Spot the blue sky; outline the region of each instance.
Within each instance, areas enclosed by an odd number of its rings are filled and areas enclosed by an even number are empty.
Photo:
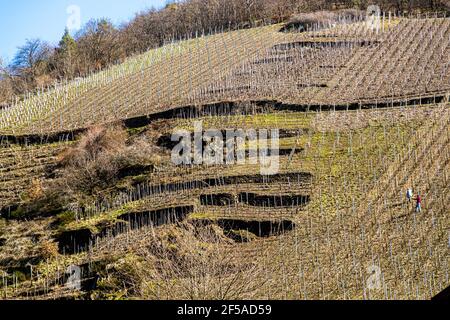
[[[40,38],[53,44],[58,43],[63,33],[68,21],[75,21],[71,18],[78,16],[73,10],[71,14],[66,11],[72,6],[77,6],[80,10],[80,20],[82,25],[92,18],[100,18],[105,17],[111,19],[112,23],[119,24],[132,18],[134,14],[144,9],[154,7],[159,8],[165,5],[166,0],[0,0],[0,57],[7,61],[11,61],[13,58],[18,46],[23,45],[27,39]],[[70,30],[73,35],[77,30]]]

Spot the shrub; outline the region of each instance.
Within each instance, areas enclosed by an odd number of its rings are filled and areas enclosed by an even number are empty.
[[[127,139],[127,135],[125,131],[122,127],[118,126],[109,127],[107,128],[103,126],[96,126],[89,129],[81,138],[76,146],[65,151],[60,157],[60,163],[65,166],[78,166],[83,165],[88,162],[95,161],[104,154],[109,154],[119,152],[124,149]]]
[[[117,155],[122,153],[126,146],[127,136],[125,130],[120,127],[112,127],[108,128],[100,126],[96,126],[88,130],[76,146],[65,151],[61,157],[60,163],[63,167],[59,179],[66,187],[66,191],[73,193],[85,193],[91,195],[98,189],[102,189],[115,182],[121,166],[117,160]]]
[[[45,240],[47,241],[43,241],[40,246],[40,252],[41,254],[44,259],[50,259],[58,256],[58,247],[57,243],[49,241]]]
[[[125,174],[130,168],[149,168],[158,160],[155,154],[156,148],[148,141],[141,136],[130,141],[126,130],[121,126],[110,126],[112,127],[97,126],[89,129],[76,146],[63,153],[60,160],[62,167],[59,177],[60,183],[66,186],[66,191],[74,195],[94,195],[99,191],[115,185]]]

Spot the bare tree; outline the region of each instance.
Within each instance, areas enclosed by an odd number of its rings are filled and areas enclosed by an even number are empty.
[[[0,59],[0,109],[5,107],[8,103],[8,101],[12,98],[13,94],[13,91],[9,77],[9,75],[7,69],[3,64],[3,62],[1,58]]]
[[[52,53],[52,48],[48,43],[44,42],[39,39],[30,39],[32,40],[27,40],[24,46],[20,47],[13,61],[13,65],[14,69],[29,81],[31,82],[35,80],[37,77],[45,72],[48,66],[49,59]]]
[[[3,61],[0,60],[0,107],[7,107],[13,100],[15,95],[21,94],[25,92],[28,88],[26,80],[19,75],[21,74],[15,74],[11,67],[5,65]]]
[[[121,58],[121,46],[119,40],[119,32],[109,20],[105,19],[100,19],[98,20],[91,20],[86,25],[78,34],[76,38],[78,45],[78,49],[79,57],[86,67],[86,72],[103,68]]]

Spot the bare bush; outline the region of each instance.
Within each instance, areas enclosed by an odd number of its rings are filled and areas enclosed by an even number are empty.
[[[98,192],[112,186],[126,174],[127,169],[137,167],[147,167],[152,166],[157,162],[156,149],[151,143],[144,138],[129,139],[127,132],[122,126],[113,126],[109,127],[101,126],[97,126],[88,130],[75,147],[69,149],[61,155],[60,161],[62,168],[59,179],[72,194],[77,194],[94,195]]]
[[[76,146],[67,150],[61,157],[60,163],[63,167],[61,174],[60,181],[73,193],[80,193],[93,194],[96,190],[107,187],[111,183],[115,182],[120,169],[120,164],[117,158],[123,151],[126,147],[127,136],[125,130],[119,127],[107,128],[99,126],[89,129]]]
[[[82,166],[89,162],[95,162],[101,156],[108,153],[117,153],[123,150],[125,147],[127,139],[127,135],[125,131],[122,127],[111,127],[107,128],[103,126],[96,126],[89,129],[81,138],[76,146],[65,151],[61,156],[60,162],[65,166]]]
[[[140,240],[135,245],[139,247],[133,253],[109,265],[108,274],[105,278],[109,288],[112,292],[116,292],[122,288],[127,288],[127,296],[158,300],[171,299],[184,299],[191,300],[214,299],[228,300],[233,299],[252,299],[260,288],[262,283],[254,280],[263,273],[263,267],[254,261],[242,264],[233,253],[233,246],[226,245],[231,241],[223,235],[222,230],[213,230],[205,226],[194,227],[191,223],[183,223],[175,227],[168,227],[161,230],[140,231],[138,235]]]

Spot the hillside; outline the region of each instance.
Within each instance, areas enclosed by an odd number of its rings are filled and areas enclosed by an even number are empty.
[[[259,100],[306,106],[327,105],[345,106],[349,104],[391,103],[413,98],[420,99],[443,97],[450,87],[448,54],[450,24],[448,19],[408,19],[386,18],[380,31],[367,30],[366,22],[356,22],[326,31],[316,31],[305,33],[281,33],[282,24],[221,34],[174,43],[133,58],[122,64],[84,79],[80,79],[48,92],[33,96],[2,113],[0,120],[1,133],[17,135],[34,133],[42,135],[85,128],[95,124],[155,114],[177,108],[226,101]]]
[[[5,275],[0,282],[2,298],[39,299],[79,298],[96,299],[430,299],[448,286],[448,253],[450,145],[450,18],[403,18],[386,16],[379,28],[369,29],[366,22],[356,20],[303,32],[283,30],[283,23],[179,41],[142,54],[104,71],[63,84],[0,111],[1,152],[0,157],[0,269]],[[211,129],[224,133],[228,130],[279,130],[279,171],[272,175],[262,175],[260,164],[251,160],[231,165],[173,164],[171,135],[178,129],[192,136],[200,120],[203,133]],[[110,157],[127,158],[127,166],[115,168],[114,174],[97,182],[95,160],[107,172]],[[410,187],[423,198],[422,212],[417,213],[404,196]],[[81,273],[81,290],[70,290],[67,285],[72,266],[78,266]],[[257,150],[269,141],[257,140]],[[94,160],[86,156],[92,151]]]

